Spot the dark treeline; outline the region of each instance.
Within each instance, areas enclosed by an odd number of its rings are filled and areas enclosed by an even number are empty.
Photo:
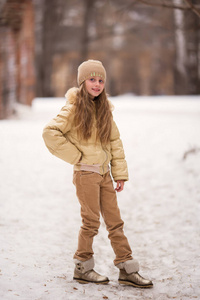
[[[136,1],[110,0],[111,1],[93,0],[76,1],[72,0],[36,0],[37,20],[36,41],[39,46],[36,51],[37,73],[37,95],[42,96],[62,96],[67,88],[76,82],[76,68],[81,61],[90,58],[101,59],[104,63],[108,71],[108,90],[111,95],[133,92],[138,95],[198,94],[200,89],[199,70],[200,20],[197,15],[188,11],[168,9],[161,7],[154,7],[140,4]],[[173,2],[181,4],[182,0]]]
[[[0,112],[4,102],[8,102],[11,93],[13,98],[12,102],[16,101],[28,104],[32,101],[26,100],[33,96],[46,97],[63,96],[68,88],[76,84],[76,70],[80,62],[89,58],[102,60],[107,70],[108,75],[107,90],[111,96],[126,93],[133,93],[137,95],[177,95],[200,94],[200,19],[198,15],[198,4],[196,0],[187,0],[196,7],[196,11],[188,9],[176,9],[157,6],[147,5],[149,1],[131,0],[25,0],[20,1],[14,0],[0,0],[0,54],[1,82],[4,88],[0,88]],[[186,2],[182,0],[172,0],[172,5],[182,7]],[[8,61],[12,58],[14,69],[14,74]],[[149,3],[162,4],[162,0],[156,0]],[[12,77],[12,94],[10,91],[10,77]],[[27,19],[27,10],[30,15]]]

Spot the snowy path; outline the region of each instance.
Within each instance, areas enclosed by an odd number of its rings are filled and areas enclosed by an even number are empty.
[[[0,121],[0,296],[0,300],[65,300],[89,299],[93,300],[108,299],[112,300],[145,299],[163,300],[168,299],[200,299],[200,183],[200,152],[188,154],[186,160],[182,159],[185,152],[193,147],[200,148],[200,98],[178,98],[169,100],[156,98],[130,101],[130,96],[124,96],[113,100],[115,107],[114,115],[121,133],[129,168],[130,180],[118,198],[122,216],[125,222],[125,231],[133,250],[134,256],[140,260],[141,274],[152,279],[154,283],[154,289],[144,290],[117,285],[118,271],[113,265],[114,256],[103,223],[94,243],[96,270],[105,274],[110,278],[109,286],[81,285],[73,281],[73,254],[76,248],[78,231],[80,226],[79,205],[75,195],[75,189],[72,183],[72,167],[51,155],[45,147],[41,135],[43,126],[56,114],[64,103],[64,99],[35,101],[32,110],[21,107],[21,116],[19,120]]]

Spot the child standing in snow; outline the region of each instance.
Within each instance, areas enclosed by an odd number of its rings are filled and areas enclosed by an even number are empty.
[[[105,69],[100,61],[93,60],[89,60],[82,63],[78,69],[78,84],[79,88],[71,88],[66,94],[67,102],[58,115],[45,126],[43,133],[43,137],[46,145],[50,152],[60,158],[69,163],[74,165],[73,183],[76,187],[76,191],[81,207],[82,225],[80,229],[78,241],[78,247],[74,257],[75,266],[74,275],[74,279],[81,283],[85,283],[89,282],[106,284],[110,281],[108,278],[99,274],[93,270],[94,266],[93,250],[92,246],[94,237],[98,232],[100,224],[100,213],[102,214],[109,234],[109,238],[116,257],[114,261],[115,266],[119,268],[119,283],[124,284],[131,285],[135,287],[153,287],[152,281],[143,278],[139,273],[139,264],[137,260],[132,257],[132,252],[126,237],[123,231],[123,223],[117,203],[116,192],[122,191],[124,187],[124,182],[128,180],[128,173],[123,148],[118,129],[113,119],[112,112],[113,107],[108,99],[105,91],[106,73]],[[113,179],[117,184],[115,190],[114,188],[110,173],[110,167]]]

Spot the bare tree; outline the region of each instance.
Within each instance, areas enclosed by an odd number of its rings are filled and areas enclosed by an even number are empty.
[[[179,9],[174,9],[175,39],[176,58],[175,65],[175,90],[177,94],[187,94],[188,87],[187,64],[187,48],[186,41],[185,26],[184,11]],[[175,4],[179,5],[181,1],[182,0],[173,0]]]
[[[176,9],[187,11],[190,11],[197,15],[200,19],[200,5],[193,2],[195,1],[191,0],[182,0],[182,3],[181,3],[177,5],[167,1],[159,0],[152,2],[151,0],[135,0],[134,2],[136,1],[147,5],[161,7],[167,8]]]
[[[58,1],[54,0],[44,0],[43,13],[43,20],[42,24],[43,30],[42,42],[43,54],[41,58],[40,65],[41,66],[40,71],[40,79],[43,84],[42,85],[42,95],[48,97],[52,97],[54,94],[52,88],[51,82],[52,66],[52,61],[53,55],[55,52],[56,47],[56,43],[58,39],[59,34],[59,30],[58,30],[60,18],[59,17],[58,5]]]
[[[84,9],[83,20],[82,33],[82,37],[80,53],[80,63],[88,58],[89,48],[90,37],[89,36],[89,32],[92,16],[94,6],[95,2],[94,0],[84,0]]]
[[[199,1],[195,0],[176,0],[172,1],[162,0],[134,0],[129,3],[125,10],[130,9],[137,4],[143,4],[150,7],[159,8],[165,8],[172,9],[174,14],[174,29],[175,51],[174,85],[174,89],[176,94],[198,94],[200,91],[200,54],[199,50],[200,46],[200,37],[199,33],[200,23],[200,6]]]
[[[80,62],[89,58],[100,59],[105,63],[108,74],[108,92],[114,95],[121,93],[132,92],[139,95],[160,94],[183,94],[195,93],[195,87],[200,86],[197,69],[199,65],[198,49],[199,45],[198,29],[200,20],[185,1],[181,0],[174,1],[148,0],[77,0],[33,0],[38,2],[39,7],[43,13],[39,47],[41,51],[38,62],[40,69],[38,79],[42,86],[43,92],[37,95],[44,96],[63,95],[66,88],[70,87],[72,82],[76,83],[76,76],[74,71]],[[198,5],[192,0],[192,5],[198,9]],[[43,10],[41,5],[44,1]]]

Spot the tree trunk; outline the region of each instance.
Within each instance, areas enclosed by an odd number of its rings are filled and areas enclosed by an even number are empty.
[[[188,94],[187,70],[186,66],[187,62],[187,56],[186,41],[184,29],[185,28],[184,23],[185,23],[184,12],[180,10],[174,10],[175,35],[175,47],[176,51],[175,72],[175,94]],[[177,5],[181,5],[181,0],[174,0],[174,4]]]
[[[56,46],[58,41],[60,37],[59,29],[61,18],[60,14],[61,10],[58,10],[58,7],[62,8],[62,3],[58,3],[58,1],[54,0],[44,0],[44,11],[42,31],[43,36],[42,39],[42,45],[43,49],[42,50],[43,54],[40,61],[41,65],[40,72],[40,79],[43,83],[42,85],[41,96],[46,97],[54,97],[54,91],[51,83],[52,69],[53,57],[56,51]]]
[[[185,25],[186,25],[186,30],[187,52],[188,56],[187,67],[187,73],[189,74],[188,79],[188,90],[189,94],[199,94],[200,92],[200,76],[199,71],[200,57],[200,34],[199,30],[200,26],[200,19],[191,12],[187,14]]]
[[[88,59],[89,49],[89,30],[93,13],[93,9],[95,1],[96,0],[85,0],[84,3],[84,9],[83,24],[82,37],[80,55],[80,62],[84,61]]]

